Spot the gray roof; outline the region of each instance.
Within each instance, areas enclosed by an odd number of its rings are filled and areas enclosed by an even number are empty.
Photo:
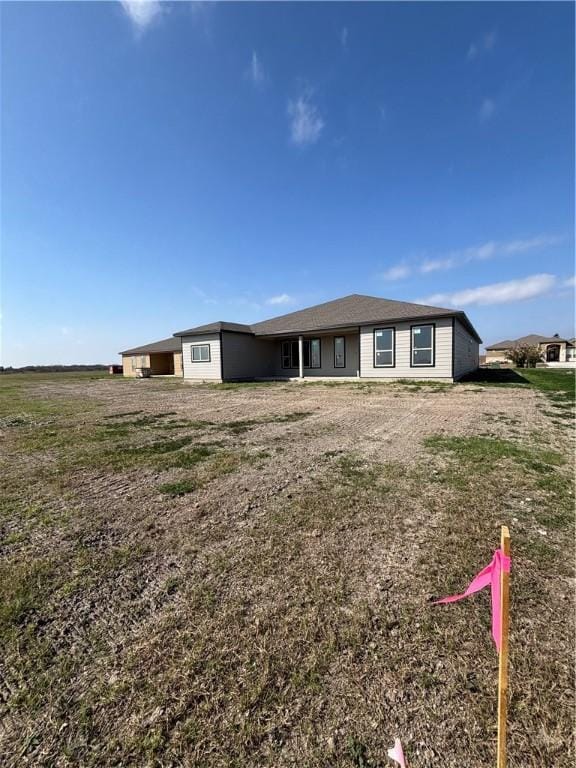
[[[230,323],[217,323],[201,326],[177,333],[176,336],[182,336],[227,330],[249,333],[260,336],[296,334],[354,326],[393,322],[430,319],[442,317],[457,317],[480,343],[480,338],[464,312],[450,309],[356,294],[348,296],[256,323],[250,326]]]
[[[568,340],[558,337],[560,336],[545,336],[537,334],[530,334],[514,340],[506,340],[487,346],[486,345],[486,350],[504,350],[512,348],[516,346],[521,346],[525,345],[532,346],[544,343],[564,342]]]
[[[253,331],[251,326],[243,324],[220,321],[203,325],[175,333],[174,336],[178,337],[194,335],[200,335],[210,333],[218,333],[221,331],[228,331],[252,334]]]
[[[181,351],[181,339],[172,337],[165,339],[120,352],[121,355],[139,354],[156,353]]]

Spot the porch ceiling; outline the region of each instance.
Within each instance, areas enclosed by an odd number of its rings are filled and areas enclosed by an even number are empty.
[[[265,335],[258,335],[257,338],[270,341],[286,339],[296,339],[300,334],[305,338],[316,338],[328,336],[339,336],[359,333],[359,326],[350,326],[348,327],[337,327],[330,329],[326,329],[319,331],[311,330],[313,331],[297,332],[289,332]]]

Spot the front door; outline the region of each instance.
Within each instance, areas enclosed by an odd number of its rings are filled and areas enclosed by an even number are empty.
[[[546,362],[558,362],[560,355],[560,346],[557,344],[548,345],[546,352]]]

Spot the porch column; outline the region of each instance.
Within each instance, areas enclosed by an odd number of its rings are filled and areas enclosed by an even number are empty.
[[[299,359],[299,379],[304,377],[303,354],[303,336],[299,335],[298,339]]]

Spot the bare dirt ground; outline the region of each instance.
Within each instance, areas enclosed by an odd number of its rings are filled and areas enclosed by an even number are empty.
[[[3,650],[0,755],[4,766],[384,766],[394,735],[402,736],[412,766],[493,766],[497,658],[490,640],[488,595],[455,606],[431,607],[432,598],[462,590],[497,547],[501,522],[510,525],[513,550],[510,740],[510,766],[573,766],[573,477],[573,426],[571,406],[529,386],[374,384],[194,385],[168,380],[137,381],[58,375],[0,381],[3,496],[1,508],[0,627]]]

